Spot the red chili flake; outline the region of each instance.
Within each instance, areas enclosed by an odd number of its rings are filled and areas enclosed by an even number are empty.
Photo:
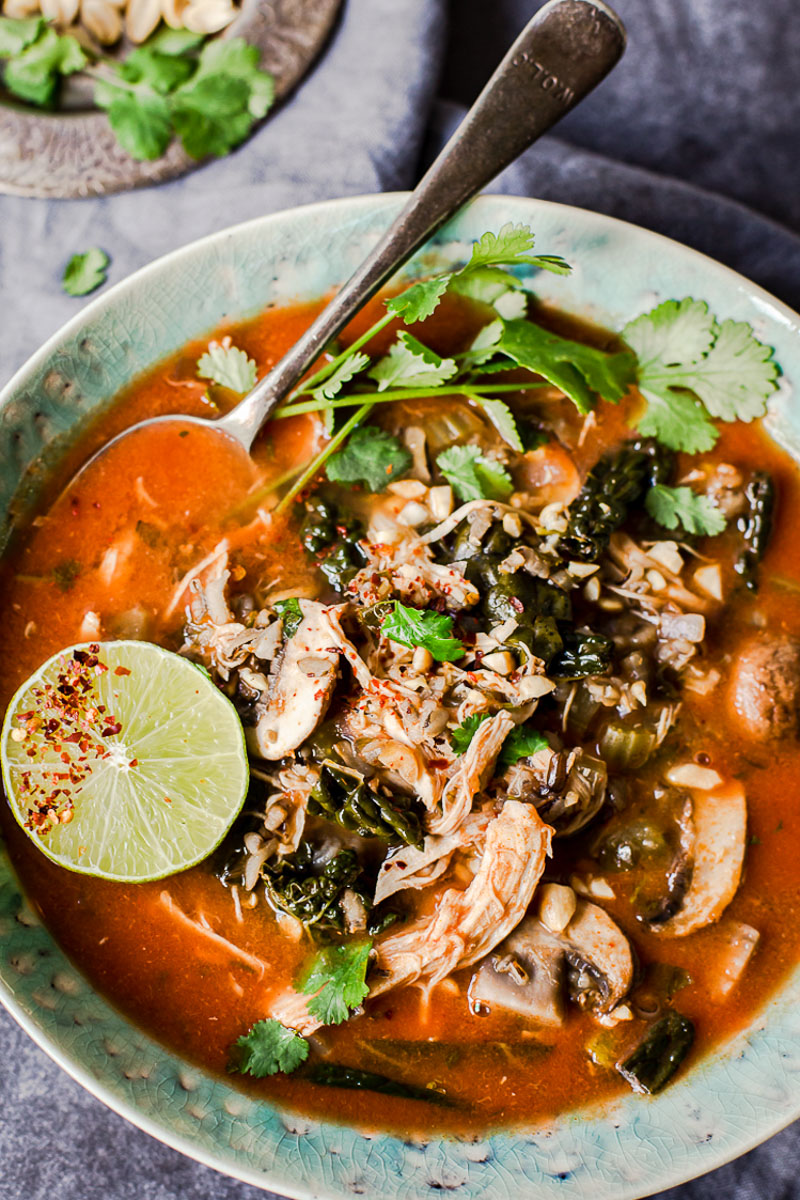
[[[123,666],[117,666],[114,671],[114,676],[128,676],[131,674],[131,670]]]
[[[114,720],[107,725],[101,732],[101,736],[104,737],[114,736],[120,732],[122,728],[121,722]]]
[[[164,802],[169,804],[170,803],[172,802],[170,797],[166,796],[164,798]]]
[[[130,760],[128,764],[130,768],[133,768],[138,766],[138,759],[134,758],[134,759]]]

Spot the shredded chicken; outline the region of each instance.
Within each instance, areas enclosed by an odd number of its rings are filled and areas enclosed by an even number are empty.
[[[257,726],[248,730],[248,742],[254,752],[269,760],[278,760],[301,745],[317,727],[329,705],[338,676],[339,649],[326,606],[314,601],[302,599],[299,603],[303,618],[297,630],[287,642],[282,656],[278,661],[276,673],[271,677],[269,693],[263,698]]]

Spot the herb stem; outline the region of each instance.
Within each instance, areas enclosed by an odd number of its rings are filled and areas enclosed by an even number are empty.
[[[525,383],[473,385],[466,384],[452,387],[426,387],[355,393],[346,398],[327,401],[310,400],[297,403],[291,401],[277,409],[273,415],[273,419],[344,407],[350,407],[358,400],[369,398],[372,404],[423,398],[434,399],[443,396],[457,395],[481,397],[485,394],[491,395],[500,392],[512,392],[550,386],[548,382],[539,380]]]
[[[296,390],[292,393],[292,397],[310,393],[330,376],[346,359],[350,357],[395,319],[393,314],[387,313],[371,326],[368,330],[330,361],[320,368]]]
[[[276,514],[282,512],[296,495],[300,491],[310,482],[330,455],[335,451],[358,424],[366,417],[373,407],[373,402],[363,404],[354,412],[309,465],[278,504],[275,510]]]

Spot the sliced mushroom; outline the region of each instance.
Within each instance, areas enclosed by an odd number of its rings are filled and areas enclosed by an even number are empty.
[[[613,920],[602,908],[578,898],[574,914],[560,934],[549,930],[537,919],[529,916],[497,949],[483,964],[472,980],[470,994],[473,1003],[496,1006],[520,1013],[538,1024],[556,1027],[563,1022],[565,996],[581,1007],[602,1015],[611,1011],[629,991],[633,980],[633,960],[629,941]]]
[[[744,789],[739,782],[732,781],[710,791],[693,792],[691,822],[693,830],[690,849],[687,842],[686,850],[691,860],[691,882],[684,892],[679,907],[667,920],[654,926],[654,931],[664,936],[685,936],[718,920],[735,894],[739,884],[745,851],[747,813]]]
[[[299,600],[303,619],[277,661],[277,670],[270,678],[270,690],[258,705],[257,724],[247,731],[248,743],[252,752],[270,760],[278,760],[297,748],[315,729],[327,711],[338,677],[339,652],[336,636],[330,624],[325,606],[315,601]]]

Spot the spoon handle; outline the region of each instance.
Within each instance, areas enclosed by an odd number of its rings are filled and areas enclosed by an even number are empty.
[[[625,30],[617,15],[600,0],[550,0],[535,15],[512,46],[469,111],[461,125],[414,190],[403,209],[359,267],[288,353],[228,415],[215,423],[249,448],[264,421],[354,315],[440,226],[596,86],[616,64],[625,49]]]

